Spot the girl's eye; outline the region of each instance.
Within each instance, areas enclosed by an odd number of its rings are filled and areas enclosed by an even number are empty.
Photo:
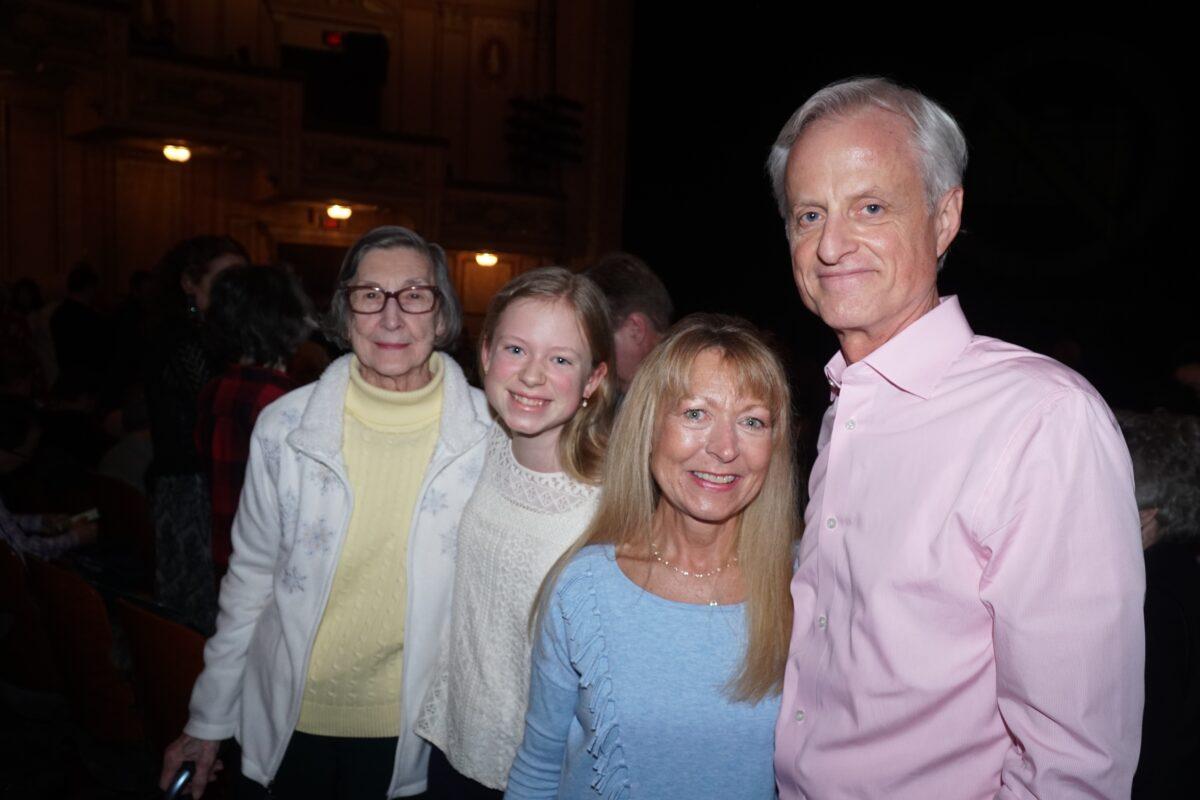
[[[524,352],[521,347],[516,345],[510,345],[504,348],[505,352],[514,355],[520,355]]]
[[[556,365],[563,366],[570,366],[572,362],[568,359],[562,356],[554,357],[553,361]]]

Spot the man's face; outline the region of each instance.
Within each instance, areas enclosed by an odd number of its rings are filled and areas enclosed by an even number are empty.
[[[804,304],[839,334],[848,361],[864,357],[937,304],[936,274],[938,258],[957,233],[962,189],[949,191],[932,211],[928,206],[923,179],[907,121],[896,114],[872,107],[845,117],[833,116],[811,124],[792,147],[785,172],[789,210],[787,228],[795,280]]]

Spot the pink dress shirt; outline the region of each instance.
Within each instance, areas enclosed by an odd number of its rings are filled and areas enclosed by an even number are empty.
[[[1124,441],[1104,401],[1084,379],[1055,361],[973,332],[952,296],[863,360],[848,366],[839,352],[826,366],[835,399],[823,419],[793,590],[795,621],[776,736],[776,773],[782,800],[848,798],[980,800],[987,798],[1128,798],[1138,755],[1143,701],[1143,565],[1131,467]]]

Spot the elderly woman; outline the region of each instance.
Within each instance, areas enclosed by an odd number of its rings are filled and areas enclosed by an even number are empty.
[[[288,394],[262,411],[252,437],[246,483],[232,531],[233,553],[221,589],[217,634],[205,646],[205,669],[195,684],[185,734],[166,750],[163,785],[184,760],[195,761],[194,797],[211,777],[219,741],[235,735],[242,745],[242,775],[281,796],[387,798],[424,792],[429,747],[411,732],[413,717],[432,677],[440,636],[448,615],[458,520],[480,472],[491,422],[482,393],[468,386],[458,365],[440,350],[457,340],[462,318],[441,248],[398,226],[371,230],[348,251],[340,271],[329,319],[331,331],[354,351],[332,363],[318,381]]]
[[[1131,792],[1134,799],[1200,798],[1200,777],[1195,766],[1200,757],[1200,565],[1196,562],[1200,551],[1200,418],[1157,411],[1152,414],[1120,412],[1118,416],[1133,462],[1147,576],[1145,607],[1146,641],[1146,687],[1141,756]]]
[[[598,513],[578,543],[559,562],[543,584],[524,738],[509,776],[507,798],[640,797],[644,798],[774,798],[773,738],[792,616],[789,592],[796,513],[787,384],[779,361],[743,321],[716,315],[693,315],[680,322],[639,368],[610,440]]]

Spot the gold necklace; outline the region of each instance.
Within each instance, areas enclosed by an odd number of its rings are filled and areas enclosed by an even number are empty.
[[[649,545],[652,557],[658,562],[675,572],[685,577],[689,577],[699,579],[704,579],[718,575],[725,569],[737,563],[738,559],[736,555],[732,557],[723,565],[705,572],[693,572],[682,569],[666,560],[658,550],[652,541]]]

